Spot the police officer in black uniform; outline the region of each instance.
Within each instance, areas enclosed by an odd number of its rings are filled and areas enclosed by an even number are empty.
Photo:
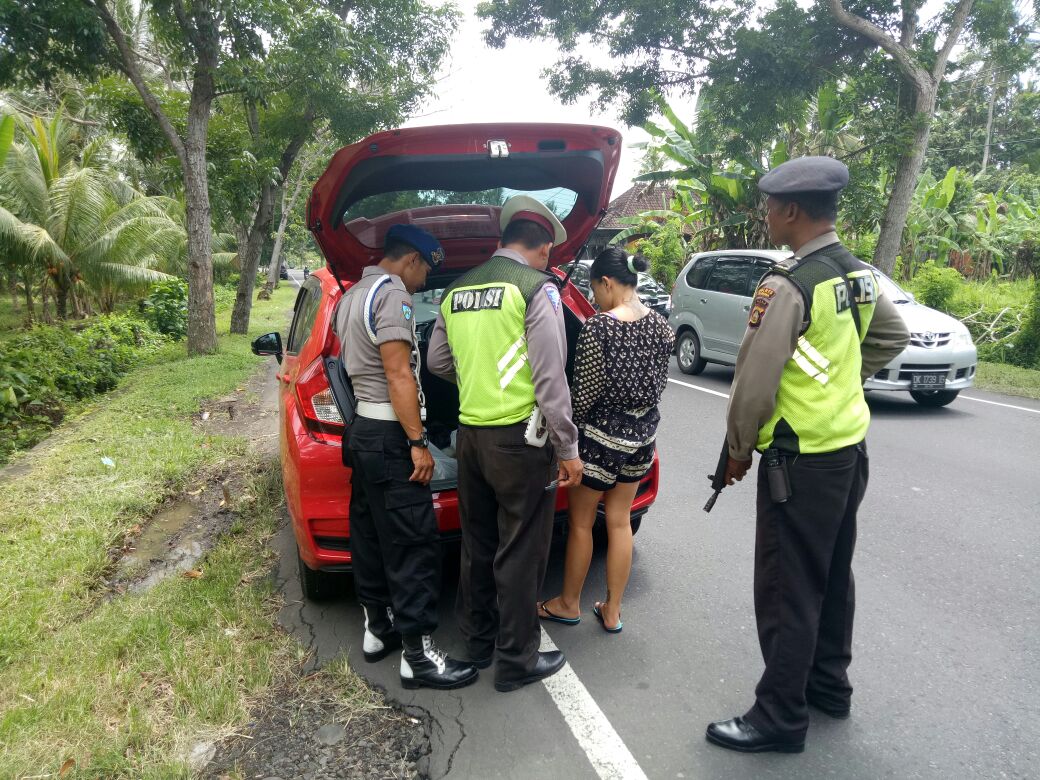
[[[475,682],[479,673],[473,665],[451,659],[433,643],[432,634],[436,628],[440,577],[437,525],[429,486],[434,464],[423,425],[424,404],[419,377],[419,360],[411,295],[425,285],[428,272],[443,262],[444,252],[434,236],[411,225],[393,225],[386,234],[383,260],[365,269],[360,280],[344,294],[336,314],[336,330],[342,345],[342,359],[357,398],[357,414],[350,430],[347,456],[352,470],[350,521],[352,561],[357,595],[365,613],[364,658],[375,662],[403,644],[400,676],[403,687],[458,688]]]

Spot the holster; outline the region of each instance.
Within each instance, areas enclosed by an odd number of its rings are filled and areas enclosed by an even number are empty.
[[[786,455],[780,450],[773,447],[763,452],[763,461],[771,500],[775,503],[785,503],[792,495]]]

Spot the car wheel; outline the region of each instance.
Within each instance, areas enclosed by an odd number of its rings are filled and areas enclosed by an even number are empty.
[[[310,601],[325,601],[343,594],[345,589],[342,576],[337,574],[332,574],[311,569],[307,566],[298,552],[298,573],[300,585],[305,598]]]
[[[912,398],[921,405],[927,407],[942,407],[951,403],[958,395],[960,391],[954,390],[939,390],[929,391],[910,391]]]
[[[701,373],[706,366],[706,362],[701,356],[699,339],[693,331],[687,330],[680,335],[676,346],[677,363],[682,372],[689,375],[695,375]]]

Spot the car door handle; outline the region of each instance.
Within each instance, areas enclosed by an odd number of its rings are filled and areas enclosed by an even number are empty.
[[[702,304],[706,304],[708,303],[708,299],[702,298],[701,297],[700,301]]]
[[[745,305],[742,309],[746,312],[750,311],[750,305]]]

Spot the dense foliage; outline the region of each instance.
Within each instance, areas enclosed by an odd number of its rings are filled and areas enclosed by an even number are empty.
[[[113,389],[121,377],[140,361],[154,354],[168,342],[143,321],[127,315],[110,315],[97,318],[80,330],[66,324],[37,326],[0,343],[0,463],[5,462],[12,452],[33,444],[41,439],[63,419],[70,404]]]

